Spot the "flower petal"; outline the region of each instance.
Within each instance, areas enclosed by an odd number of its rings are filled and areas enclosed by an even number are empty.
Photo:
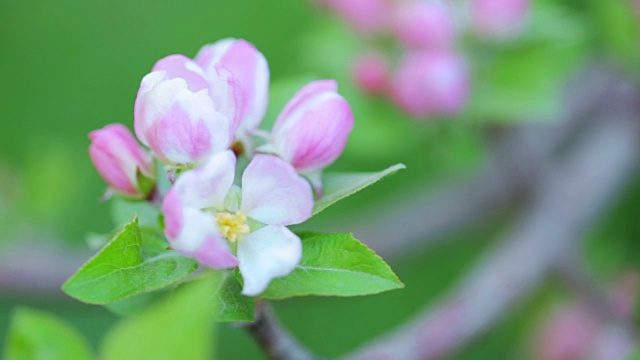
[[[233,255],[226,240],[221,237],[212,214],[206,213],[184,205],[172,190],[165,197],[162,207],[166,225],[165,232],[173,249],[186,256],[194,258],[200,263],[209,267],[218,269],[238,266],[238,260]]]
[[[212,153],[226,149],[230,144],[230,119],[215,110],[214,104],[207,90],[192,92],[184,79],[176,78],[167,80],[162,80],[146,91],[139,93],[136,110],[136,131],[143,134],[140,138],[145,140],[147,144],[164,163],[196,163],[204,160]]]
[[[222,210],[224,206],[224,201],[233,183],[235,172],[236,159],[232,151],[224,151],[213,155],[203,166],[186,172],[181,175],[175,183],[171,190],[184,206],[192,207],[197,209],[212,208]]]
[[[153,71],[165,71],[165,75],[167,79],[181,78],[186,81],[190,90],[194,92],[210,88],[204,72],[197,62],[183,55],[175,54],[166,57],[158,61],[153,67]]]
[[[93,131],[88,136],[92,140],[89,150],[90,156],[97,170],[109,185],[118,192],[134,196],[143,195],[140,190],[138,184],[138,171],[151,180],[154,176],[152,165],[152,161],[150,155],[138,144],[128,128],[121,124],[110,124],[101,129]]]
[[[337,159],[343,151],[354,123],[352,110],[346,100],[336,92],[337,84],[331,80],[312,82],[303,88],[287,105],[278,118],[273,128],[272,137],[273,144],[283,158],[287,160],[299,171],[306,171],[321,170]]]
[[[272,279],[286,275],[295,269],[302,256],[302,244],[298,236],[285,227],[274,225],[269,225],[242,238],[238,244],[238,258],[240,263],[239,267],[244,280],[242,294],[249,296],[256,296],[264,291]]]
[[[242,92],[242,107],[240,111],[241,122],[239,132],[244,134],[258,127],[264,117],[268,104],[269,70],[265,57],[250,43],[244,40],[228,38],[203,47],[196,57],[196,61],[209,73],[216,65],[220,65],[230,71],[233,76],[238,79]]]
[[[303,178],[297,174],[292,166],[278,157],[270,155],[258,154],[251,161],[244,172],[242,179],[242,199],[241,210],[249,217],[267,224],[284,225],[298,224],[307,220],[311,215],[313,204],[313,194],[309,183]]]
[[[276,132],[283,131],[279,128],[287,126],[291,126],[291,122],[284,120],[293,117],[293,113],[314,98],[326,92],[337,92],[338,88],[338,83],[334,80],[319,80],[310,83],[305,86],[287,103],[285,107],[279,115],[273,127],[273,131]]]

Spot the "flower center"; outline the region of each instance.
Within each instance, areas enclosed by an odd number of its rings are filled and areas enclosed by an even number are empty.
[[[234,213],[224,212],[217,213],[215,216],[221,235],[227,239],[231,242],[235,242],[239,236],[250,233],[250,228],[247,222],[247,217],[243,213],[238,211]]]

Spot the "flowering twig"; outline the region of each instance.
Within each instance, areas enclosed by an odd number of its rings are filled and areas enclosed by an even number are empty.
[[[640,158],[640,142],[638,138],[638,110],[634,98],[636,93],[617,94],[624,100],[624,113],[620,113],[620,104],[612,104],[603,110],[602,119],[591,126],[565,158],[552,166],[535,189],[531,205],[525,211],[502,243],[486,254],[456,289],[433,309],[426,309],[409,323],[348,356],[347,359],[434,359],[450,353],[472,340],[504,316],[509,308],[531,291],[544,276],[557,259],[557,254],[578,238],[591,221],[613,197],[635,168]]]
[[[270,305],[264,301],[258,301],[256,305],[255,321],[246,326],[247,332],[253,337],[270,359],[277,360],[320,360],[321,358],[316,356],[300,345],[286,329],[284,329],[275,317]]]

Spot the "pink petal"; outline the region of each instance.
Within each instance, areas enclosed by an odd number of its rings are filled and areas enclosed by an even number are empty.
[[[272,279],[287,275],[295,269],[302,256],[302,245],[300,239],[288,229],[282,226],[270,225],[245,236],[238,242],[238,250],[239,268],[244,280],[242,294],[249,296],[257,296],[265,290]]]
[[[288,123],[287,119],[293,117],[293,113],[298,111],[315,98],[320,95],[327,92],[337,92],[338,88],[338,83],[334,80],[318,80],[308,84],[299,91],[287,104],[278,117],[273,127],[273,132],[277,132]]]
[[[283,160],[275,156],[269,155],[256,155],[246,168],[242,178],[242,199],[241,210],[249,217],[267,224],[282,225],[289,225],[304,222],[311,216],[313,205],[313,194],[309,183],[295,172],[294,168]]]
[[[130,195],[139,195],[138,182],[137,176],[139,171],[147,177],[152,178],[154,177],[151,158],[136,141],[128,128],[121,124],[110,124],[101,129],[93,131],[88,135],[92,142],[89,148],[90,156],[97,170],[109,185],[116,191]]]

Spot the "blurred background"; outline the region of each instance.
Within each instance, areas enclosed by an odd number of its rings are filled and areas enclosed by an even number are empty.
[[[332,358],[347,355],[377,337],[398,334],[381,340],[390,347],[405,340],[429,344],[419,358],[484,359],[625,359],[636,350],[638,324],[636,307],[640,278],[640,180],[637,172],[640,156],[640,2],[628,0],[475,0],[430,1],[388,0],[265,1],[255,0],[115,1],[106,2],[61,0],[55,2],[6,0],[0,3],[0,244],[0,340],[5,338],[12,310],[19,304],[50,311],[74,324],[95,344],[118,317],[102,307],[85,305],[63,295],[58,286],[92,254],[91,239],[112,229],[111,204],[99,201],[106,187],[89,160],[87,133],[114,121],[133,125],[133,104],[141,79],[159,58],[178,52],[193,57],[202,45],[227,37],[246,38],[265,54],[271,70],[271,100],[265,124],[271,124],[287,100],[310,79],[335,78],[354,111],[356,124],[344,156],[330,169],[337,171],[376,171],[401,161],[407,169],[340,203],[299,228],[312,230],[352,232],[388,260],[406,286],[403,290],[363,298],[304,298],[275,302],[275,310],[286,327],[313,352]],[[217,351],[220,359],[260,359],[265,357],[241,327],[221,325]]]

